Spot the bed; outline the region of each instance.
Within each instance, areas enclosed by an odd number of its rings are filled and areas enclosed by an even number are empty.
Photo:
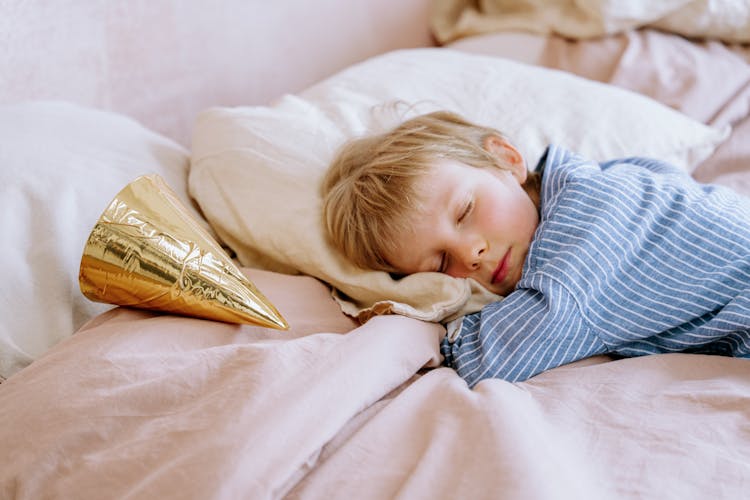
[[[678,0],[667,2],[529,2],[435,0],[246,2],[222,0],[209,12],[199,1],[145,3],[16,2],[3,6],[0,95],[0,211],[3,223],[0,355],[0,498],[524,498],[744,498],[750,484],[750,364],[747,360],[677,353],[616,360],[602,356],[563,366],[516,384],[491,378],[470,389],[453,370],[441,366],[440,343],[445,323],[496,299],[472,282],[429,273],[404,279],[354,269],[329,249],[320,229],[318,182],[337,147],[350,137],[385,128],[414,113],[447,108],[510,133],[532,165],[547,143],[556,141],[600,159],[637,154],[669,159],[699,179],[750,194],[750,10],[738,3]],[[79,291],[78,268],[84,243],[99,214],[122,186],[149,172],[162,176],[193,215],[290,323],[287,332],[90,302]]]

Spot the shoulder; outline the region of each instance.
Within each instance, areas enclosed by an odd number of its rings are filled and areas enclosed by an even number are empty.
[[[602,170],[606,170],[622,168],[631,168],[636,167],[654,174],[666,175],[670,175],[687,180],[690,177],[687,171],[663,160],[659,160],[654,158],[638,157],[628,157],[624,158],[614,159],[601,163]]]
[[[549,218],[552,213],[556,211],[561,201],[570,191],[572,187],[594,178],[603,171],[599,164],[558,145],[552,144],[547,149],[539,161],[536,171],[541,175],[540,190],[540,215],[542,220]]]
[[[660,159],[633,156],[600,161],[590,159],[556,144],[550,144],[540,159],[536,169],[550,184],[568,181],[575,178],[590,177],[601,173],[628,172],[644,172],[661,175],[671,175],[685,179],[690,179],[689,173],[683,169]]]
[[[550,144],[541,159],[537,168],[542,177],[540,193],[542,218],[557,208],[562,200],[568,198],[579,200],[582,195],[590,195],[592,190],[605,189],[614,186],[610,178],[615,171],[609,168],[615,164],[622,165],[621,161],[607,162],[601,163],[558,145]],[[619,170],[618,175],[631,175],[626,168]],[[639,168],[634,163],[631,167]]]
[[[536,170],[541,174],[543,182],[543,189],[554,189],[564,183],[578,177],[594,175],[601,172],[601,168],[598,163],[587,159],[582,156],[556,144],[552,144],[547,147],[545,152],[539,161]]]
[[[600,162],[586,158],[557,145],[550,145],[541,160],[538,168],[542,175],[540,194],[543,218],[562,205],[562,200],[567,199],[576,204],[584,202],[591,207],[614,209],[617,205],[628,200],[639,199],[644,193],[666,195],[674,189],[694,189],[696,184],[686,171],[669,163],[657,159],[641,157],[627,157]]]

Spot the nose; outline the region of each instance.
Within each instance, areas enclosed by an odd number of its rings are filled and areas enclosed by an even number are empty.
[[[468,271],[473,271],[478,270],[481,266],[481,259],[487,248],[485,240],[479,237],[475,237],[464,242],[464,244],[460,247],[458,258],[462,263],[464,268]]]

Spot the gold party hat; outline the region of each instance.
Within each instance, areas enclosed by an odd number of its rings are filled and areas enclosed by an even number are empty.
[[[82,293],[91,300],[119,305],[155,310],[233,323],[250,323],[278,329],[288,329],[288,324],[272,304],[241,272],[211,235],[194,219],[160,176],[150,175],[137,178],[119,192],[98,220],[87,241],[81,261],[79,282]]]

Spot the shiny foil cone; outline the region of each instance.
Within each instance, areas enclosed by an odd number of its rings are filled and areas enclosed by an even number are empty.
[[[288,329],[288,324],[272,304],[241,272],[221,247],[190,214],[174,193],[158,175],[141,176],[121,190],[98,220],[87,241],[81,261],[79,282],[82,293],[93,301],[153,310],[233,323],[248,323],[279,329]]]

